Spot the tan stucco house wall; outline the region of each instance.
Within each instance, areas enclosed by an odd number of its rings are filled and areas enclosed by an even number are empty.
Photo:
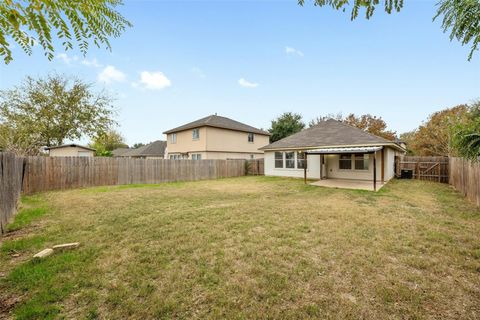
[[[254,137],[254,142],[248,142],[248,132],[244,132],[218,128],[208,127],[199,128],[199,139],[193,139],[193,129],[172,133],[176,135],[176,142],[172,143],[172,134],[167,134],[167,148],[168,156],[176,154],[202,154],[201,159],[240,159],[263,158],[264,152],[258,149],[269,143],[269,136],[253,133]]]
[[[175,129],[165,132],[167,136],[167,158],[197,159],[198,156],[202,159],[250,159],[263,158],[264,152],[258,149],[269,144],[269,133],[237,122],[227,118],[214,115],[194,122],[197,126],[191,124]],[[213,120],[216,124],[206,125],[202,123]],[[198,130],[198,138],[194,138],[194,130]],[[249,137],[253,134],[253,141],[249,141]],[[218,124],[226,127],[218,127],[214,125]]]
[[[87,157],[93,157],[95,153],[94,152],[93,150],[77,146],[63,146],[59,147],[51,148],[47,151],[49,151],[49,156],[54,157],[76,157],[80,156]]]

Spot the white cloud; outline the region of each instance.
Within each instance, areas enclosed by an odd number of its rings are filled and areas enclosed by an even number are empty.
[[[255,88],[259,86],[259,84],[257,83],[250,82],[243,78],[242,78],[238,80],[238,84],[243,87],[250,88]]]
[[[304,56],[303,52],[299,50],[292,47],[287,47],[289,46],[285,47],[285,52],[287,55],[303,57]]]
[[[108,65],[99,73],[98,77],[98,81],[102,82],[109,83],[116,81],[118,82],[122,82],[126,80],[126,75],[122,72],[114,67],[115,66]]]
[[[206,78],[206,76],[202,69],[201,69],[198,67],[194,67],[191,69],[192,73],[196,74],[198,77],[202,78]]]
[[[96,58],[91,59],[93,60],[86,59],[82,60],[82,62],[81,63],[86,66],[98,68],[103,67],[103,65],[98,62]]]
[[[77,61],[78,60],[78,56],[74,55],[75,56],[71,57],[67,54],[65,53],[61,53],[57,55],[56,54],[56,58],[62,60],[65,64],[69,64],[73,61]]]
[[[155,72],[143,71],[140,75],[140,79],[139,83],[135,82],[131,83],[133,87],[139,87],[141,86],[146,89],[155,90],[161,90],[167,87],[171,86],[171,81],[161,72]]]

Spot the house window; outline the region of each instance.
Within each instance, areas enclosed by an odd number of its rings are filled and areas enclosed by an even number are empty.
[[[283,152],[275,152],[275,168],[283,168]]]
[[[250,159],[254,159],[254,155],[252,153],[250,156]]]
[[[253,143],[254,141],[254,134],[252,133],[248,133],[248,142]]]
[[[201,160],[201,156],[203,155],[199,154],[192,154],[192,160]]]
[[[192,132],[192,136],[193,140],[198,140],[199,138],[199,129],[197,128],[195,129],[193,129]]]
[[[339,169],[344,170],[351,170],[352,168],[352,155],[350,154],[341,154],[339,158]]]
[[[369,166],[369,155],[367,154],[356,154],[355,157],[355,169],[358,170],[368,170]]]
[[[176,154],[173,154],[169,156],[170,160],[176,160],[180,159],[180,155]]]
[[[295,152],[285,152],[285,167],[288,168],[295,168]]]
[[[297,154],[297,169],[304,169],[305,167],[305,153],[303,152],[298,151]]]
[[[176,143],[177,137],[176,133],[172,133],[170,136],[170,142],[172,143]]]

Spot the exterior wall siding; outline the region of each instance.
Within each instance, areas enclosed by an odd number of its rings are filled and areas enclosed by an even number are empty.
[[[280,176],[289,177],[304,178],[304,169],[275,168],[275,152],[270,151],[266,151],[264,156],[265,166],[265,176]],[[307,172],[307,178],[312,179],[320,179],[320,156],[316,155],[308,155]]]
[[[237,131],[203,126],[199,128],[199,140],[192,140],[192,129],[181,131],[176,133],[176,143],[171,143],[171,138],[172,134],[167,134],[167,159],[173,154],[182,154],[189,153],[189,160],[192,154],[201,154],[202,159],[250,159],[252,154],[255,159],[263,158],[264,152],[258,149],[269,143],[269,136],[257,134],[254,134],[254,142],[248,142],[248,133]]]
[[[248,142],[248,133],[246,132],[236,131],[210,127],[206,127],[207,135],[206,151],[226,152],[247,153],[254,153],[263,154],[264,152],[258,149],[269,144],[269,136],[257,134],[254,134],[254,142]]]
[[[323,168],[323,176],[327,178],[367,180],[373,180],[373,156],[371,153],[368,170],[339,170],[339,155],[325,155],[325,164]],[[297,169],[275,168],[275,151],[265,151],[265,175],[270,176],[279,176],[303,178],[304,174],[304,169]],[[385,156],[384,179],[387,181],[394,177],[394,163],[395,151],[391,148],[386,147],[384,152]],[[309,155],[307,165],[307,177],[310,179],[320,179],[320,155]],[[377,181],[381,181],[381,152],[377,152]]]
[[[84,153],[84,157],[86,155],[92,157],[94,156],[94,152],[90,150],[85,149],[76,147],[61,147],[63,148],[59,148],[51,149],[49,151],[49,156],[54,157],[58,157],[79,156],[79,152]]]
[[[197,151],[201,152],[206,150],[206,143],[207,139],[206,134],[206,127],[200,127],[199,130],[199,139],[193,141],[192,133],[193,129],[182,131],[176,133],[176,143],[171,143],[171,138],[172,134],[167,134],[167,150],[169,154],[193,152]]]
[[[394,149],[390,148],[386,148],[385,151],[386,162],[385,165],[385,180],[389,180],[393,178],[395,175],[395,158],[396,152]]]

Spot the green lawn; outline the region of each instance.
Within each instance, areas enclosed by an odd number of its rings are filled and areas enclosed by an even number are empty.
[[[23,319],[66,318],[148,319],[153,318],[212,318],[259,319],[272,318],[399,319],[480,319],[480,211],[447,185],[415,181],[392,181],[378,193],[305,186],[302,180],[260,177],[243,177],[231,179],[146,186],[106,187],[48,193],[22,198],[22,208],[0,245],[0,314]],[[31,261],[31,255],[53,244],[81,241],[81,248],[56,254],[41,261]]]

